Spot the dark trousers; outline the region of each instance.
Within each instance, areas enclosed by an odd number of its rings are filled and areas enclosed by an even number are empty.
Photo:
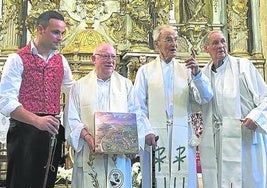
[[[42,188],[44,183],[46,168],[45,168],[47,163],[49,150],[50,144],[49,146],[51,135],[46,131],[42,131],[30,125],[11,119],[10,122],[10,127],[7,136],[7,156],[8,160],[7,169],[6,188]],[[62,147],[64,140],[64,129],[61,125],[58,136],[57,134],[57,139],[55,152],[53,158],[52,156],[53,161],[54,171],[49,170],[49,174],[47,180],[46,188],[53,188],[56,180],[58,166],[62,159]]]

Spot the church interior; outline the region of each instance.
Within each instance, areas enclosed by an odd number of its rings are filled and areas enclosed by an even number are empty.
[[[267,16],[265,12],[266,0],[145,0],[74,0],[1,0],[0,19],[0,76],[6,59],[9,54],[15,52],[20,48],[26,45],[29,41],[35,37],[34,23],[41,12],[48,10],[57,10],[64,15],[67,28],[63,41],[60,48],[60,52],[66,57],[71,68],[74,78],[78,79],[87,74],[93,67],[90,57],[95,47],[102,42],[108,42],[115,46],[117,53],[117,65],[116,70],[124,76],[129,78],[134,82],[136,72],[143,63],[139,59],[139,57],[146,57],[146,62],[154,59],[158,54],[153,45],[152,34],[154,28],[160,25],[167,24],[171,25],[178,31],[178,50],[177,57],[181,62],[190,56],[192,49],[196,51],[196,58],[201,66],[209,62],[210,58],[203,48],[203,39],[207,32],[213,30],[222,30],[227,37],[228,46],[230,54],[236,56],[241,56],[250,59],[260,72],[265,79],[266,77],[266,71],[265,67],[267,52]],[[5,134],[3,129],[4,119],[0,124],[0,159],[0,183],[4,183],[5,177],[6,163],[5,142],[4,138]],[[71,166],[71,159],[72,151],[66,148],[67,155],[70,155],[67,166]],[[60,187],[70,187],[68,180],[65,176],[65,180]],[[65,96],[62,95],[62,111],[63,111]]]

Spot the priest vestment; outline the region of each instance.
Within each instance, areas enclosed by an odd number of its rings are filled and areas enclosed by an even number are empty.
[[[236,188],[267,188],[267,155],[267,97],[267,87],[262,77],[258,71],[248,59],[234,57],[227,55],[222,64],[216,71],[212,71],[212,61],[202,70],[211,80],[214,91],[214,97],[210,103],[203,105],[203,111],[204,130],[200,147],[200,156],[203,178],[203,184],[205,188],[227,188],[231,187]],[[258,125],[257,131],[250,130],[242,125],[239,119],[250,118]]]
[[[197,179],[195,153],[195,145],[189,145],[193,135],[195,134],[190,122],[190,116],[194,105],[204,103],[210,100],[212,96],[211,86],[209,81],[205,75],[200,73],[192,77],[190,69],[187,69],[184,64],[180,63],[174,59],[168,63],[162,62],[159,57],[157,59],[141,67],[138,71],[135,82],[135,90],[142,109],[149,119],[152,128],[159,137],[155,154],[154,161],[151,161],[151,153],[144,152],[144,156],[142,160],[141,168],[143,177],[142,184],[144,188],[148,188],[152,186],[152,178],[151,165],[155,164],[155,187],[160,188],[173,188],[177,187],[192,188],[197,188]]]
[[[95,187],[104,188],[110,188],[115,187],[128,188],[132,188],[131,161],[132,160],[124,155],[102,154],[91,155],[88,145],[80,136],[81,130],[84,128],[88,129],[91,133],[94,133],[94,112],[98,111],[107,112],[131,112],[137,114],[139,144],[143,147],[144,143],[144,127],[147,123],[143,121],[139,112],[138,111],[138,105],[135,103],[133,90],[133,86],[130,80],[120,75],[114,71],[110,79],[106,81],[101,80],[97,78],[95,71],[91,71],[88,75],[82,78],[75,83],[71,90],[68,103],[66,107],[65,117],[66,121],[66,138],[75,151],[75,156],[72,177],[72,188],[91,188]]]

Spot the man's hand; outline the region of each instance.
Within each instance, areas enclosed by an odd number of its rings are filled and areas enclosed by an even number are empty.
[[[258,125],[252,120],[248,118],[243,119],[239,120],[242,122],[242,125],[251,130],[254,131],[257,129]]]
[[[23,106],[20,106],[10,113],[11,118],[13,118],[16,120],[32,125],[38,129],[43,131],[47,131],[52,134],[58,134],[59,127],[60,125],[60,121],[55,117],[50,115],[44,116],[39,116],[23,108]]]
[[[145,142],[147,145],[152,146],[153,150],[155,149],[157,145],[157,141],[159,138],[159,136],[155,136],[154,134],[149,134],[145,136]]]
[[[36,121],[36,125],[35,123],[36,128],[41,129],[39,130],[47,131],[52,134],[58,134],[58,130],[60,125],[60,121],[56,118],[52,116],[48,115],[49,116],[37,116]]]
[[[93,134],[86,134],[84,138],[84,139],[87,143],[89,147],[90,151],[93,155],[95,154],[94,147],[95,149],[94,138],[92,135]]]
[[[89,130],[87,130],[84,128],[83,128],[80,134],[80,137],[86,141],[89,147],[91,154],[95,155],[93,154],[96,154],[93,152],[95,152],[94,150],[95,146],[94,141],[94,137]]]
[[[186,60],[185,59],[185,64],[187,68],[191,69],[193,75],[195,76],[200,72],[198,63],[196,59],[195,60],[196,54],[195,52],[192,48],[191,53],[192,51],[192,56]]]

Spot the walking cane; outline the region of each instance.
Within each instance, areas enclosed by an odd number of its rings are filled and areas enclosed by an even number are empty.
[[[43,188],[46,188],[48,176],[50,167],[51,167],[52,172],[53,171],[55,170],[52,164],[53,162],[53,157],[55,149],[57,139],[56,141],[56,137],[55,134],[53,134],[50,139],[49,148],[48,158],[46,166],[45,165],[46,170],[44,179]]]
[[[151,159],[152,163],[152,188],[156,188],[157,187],[156,183],[155,164],[156,163],[155,156],[155,151],[156,150],[152,149],[152,161]],[[156,143],[158,141],[159,137],[160,136],[156,136],[155,139]]]
[[[156,151],[152,150],[152,188],[156,188],[156,183],[155,168],[155,152]]]

